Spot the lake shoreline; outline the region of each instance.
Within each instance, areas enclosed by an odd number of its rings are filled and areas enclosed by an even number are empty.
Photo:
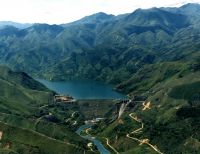
[[[91,81],[93,80],[88,81],[84,80],[78,80],[60,81],[51,81],[43,79],[35,79],[39,82],[43,84],[48,88],[56,92],[57,94],[62,95],[69,95],[73,97],[74,99],[79,100],[104,100],[111,99],[109,100],[118,99],[127,99],[128,97],[126,95],[119,92],[115,90],[114,89],[113,85],[112,85],[97,81]]]

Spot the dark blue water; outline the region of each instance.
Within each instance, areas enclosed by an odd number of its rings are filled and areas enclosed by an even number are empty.
[[[104,147],[100,141],[95,138],[92,138],[92,136],[86,135],[87,136],[82,136],[81,133],[82,131],[86,129],[91,127],[91,125],[87,124],[85,125],[83,125],[80,127],[79,128],[76,132],[77,134],[84,138],[85,139],[87,139],[93,142],[93,143],[97,148],[100,153],[101,154],[110,154],[110,152]]]
[[[45,85],[50,89],[51,89],[60,94],[69,95],[73,96],[76,99],[125,99],[126,97],[126,96],[113,90],[113,88],[111,85],[105,84],[101,82],[93,81],[65,81],[53,82],[41,79],[37,79],[37,80]]]

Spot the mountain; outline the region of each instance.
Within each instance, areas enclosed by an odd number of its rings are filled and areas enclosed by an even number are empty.
[[[194,24],[199,24],[200,7],[200,4],[188,3],[188,4],[181,6],[183,7],[177,8],[161,8],[163,9],[167,11],[168,11],[179,14],[183,14],[188,16],[191,23],[192,22]]]
[[[105,13],[101,12],[95,14],[88,16],[87,16],[81,19],[71,23],[61,25],[65,27],[66,26],[78,25],[82,24],[95,25],[101,23],[106,22],[113,19],[115,16],[113,15],[109,15]]]
[[[75,22],[64,25],[35,24],[23,30],[12,27],[6,27],[0,30],[0,55],[1,63],[7,64],[13,69],[26,72],[36,77],[45,78],[51,78],[55,80],[64,80],[74,78],[82,78],[86,79],[91,78],[99,80],[105,80],[108,82],[119,83],[126,79],[140,68],[147,63],[153,63],[160,60],[171,61],[187,55],[187,51],[180,52],[183,44],[187,47],[186,43],[195,39],[198,44],[199,37],[199,15],[195,12],[195,17],[191,18],[192,11],[186,10],[194,10],[199,7],[199,4],[188,4],[178,8],[162,8],[140,9],[128,14],[118,16],[108,15],[104,13],[99,13],[86,17]],[[121,77],[114,75],[123,72]],[[90,72],[91,76],[87,76],[88,72]],[[194,46],[199,46],[195,42]],[[190,44],[187,45],[189,49]]]
[[[198,15],[200,14],[200,10],[198,9],[200,9],[200,5],[198,4],[190,3],[188,4],[187,4],[181,7],[180,9],[180,13],[188,14],[195,15],[195,14]]]
[[[6,26],[13,26],[20,29],[24,29],[29,27],[33,24],[23,23],[25,24],[10,21],[0,21],[0,29]]]
[[[200,10],[198,9],[200,9],[200,5],[198,4],[193,3],[190,3],[186,4],[180,7],[181,8],[176,8],[170,7],[172,8],[168,7],[170,8],[161,8],[167,11],[173,12],[176,13],[185,14],[193,16],[195,15],[195,16],[200,14]]]

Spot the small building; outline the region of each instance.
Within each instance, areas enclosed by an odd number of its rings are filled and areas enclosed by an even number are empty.
[[[58,103],[70,103],[75,102],[75,100],[72,96],[66,95],[67,96],[63,95],[55,95],[54,98],[55,98],[55,102]]]

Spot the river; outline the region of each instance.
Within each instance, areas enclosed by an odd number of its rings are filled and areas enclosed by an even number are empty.
[[[85,139],[92,141],[93,143],[97,148],[100,153],[101,154],[110,154],[110,153],[103,145],[100,141],[95,138],[93,138],[93,137],[89,135],[83,136],[81,134],[82,131],[86,129],[91,127],[92,126],[88,124],[84,124],[86,125],[83,125],[80,127],[79,128],[76,132],[76,133]]]

